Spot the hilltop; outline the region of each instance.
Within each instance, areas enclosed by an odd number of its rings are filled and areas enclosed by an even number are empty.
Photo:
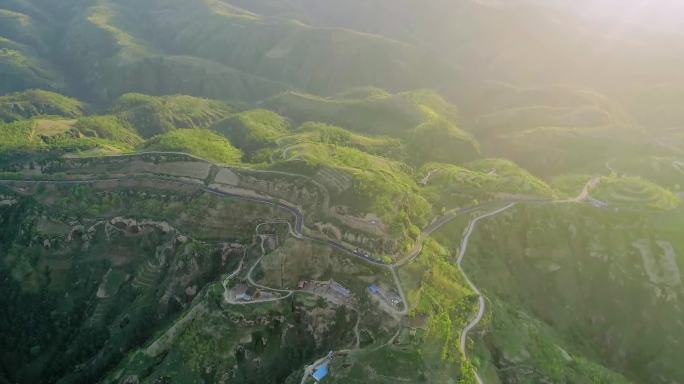
[[[666,26],[629,25],[616,35],[615,20],[560,1],[386,0],[343,1],[301,0],[0,0],[0,289],[0,383],[87,383],[138,384],[203,383],[308,384],[314,371],[328,371],[323,383],[671,383],[684,381],[682,314],[684,139],[681,123],[680,39]]]

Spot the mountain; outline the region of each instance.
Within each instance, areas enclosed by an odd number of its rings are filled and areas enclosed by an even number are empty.
[[[312,383],[319,374],[323,383],[677,383],[682,381],[682,312],[684,144],[679,8],[676,2],[496,0],[315,0],[0,0],[0,297],[0,383],[44,383]]]

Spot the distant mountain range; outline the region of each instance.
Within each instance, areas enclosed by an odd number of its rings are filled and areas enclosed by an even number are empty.
[[[0,0],[0,383],[76,383],[167,384],[171,383],[278,384],[312,383],[311,372],[325,365],[328,383],[643,383],[666,384],[684,382],[684,286],[683,194],[684,180],[684,44],[678,22],[684,10],[676,1],[453,0]]]

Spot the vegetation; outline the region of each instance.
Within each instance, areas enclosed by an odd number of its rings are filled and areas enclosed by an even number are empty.
[[[268,100],[266,104],[269,108],[280,111],[284,115],[299,124],[309,121],[317,121],[327,123],[368,134],[385,134],[396,135],[414,128],[424,121],[425,117],[419,105],[413,101],[409,93],[362,99],[345,99],[323,98],[312,95],[293,92],[288,92]]]
[[[613,176],[602,178],[600,186],[593,194],[599,199],[606,201],[607,203],[622,206],[641,206],[652,209],[671,210],[679,206],[680,200],[678,196],[671,192],[653,183],[646,180],[634,177],[618,177]]]
[[[566,198],[574,198],[580,194],[587,183],[592,179],[592,175],[565,174],[557,177],[550,181],[550,185],[561,195]]]
[[[307,122],[302,125],[296,130],[296,134],[287,138],[282,141],[281,147],[287,148],[287,146],[310,142],[329,144],[354,148],[367,153],[397,159],[404,159],[406,156],[404,145],[401,140],[382,136],[363,136],[335,126],[321,123]]]
[[[144,143],[141,149],[145,151],[158,151],[181,152],[187,153],[213,162],[225,164],[230,163],[238,163],[242,155],[239,149],[235,148],[227,139],[211,131],[203,129],[184,129],[180,130],[175,130],[159,135],[153,137]]]
[[[251,159],[257,151],[276,147],[278,139],[288,134],[290,128],[289,124],[284,118],[273,112],[261,109],[256,109],[239,113],[232,116],[215,124],[212,129],[224,135],[235,145],[239,148]]]
[[[507,362],[509,371],[506,376],[511,379],[515,379],[528,383],[544,380],[551,380],[555,382],[622,383],[630,383],[625,377],[612,371],[565,350],[562,339],[547,325],[523,312],[509,306],[499,300],[494,299],[491,308],[491,325],[492,333],[486,337],[487,341],[495,344],[494,349],[507,354],[509,358],[519,360]],[[530,353],[529,358],[524,355]]]
[[[105,235],[101,225],[92,235],[88,247],[83,247],[85,233],[77,230],[93,223],[86,220],[68,224],[59,215],[70,215],[69,206],[64,211],[40,204],[32,198],[23,198],[20,205],[2,208],[2,239],[3,262],[0,268],[4,294],[2,298],[3,317],[1,346],[3,362],[12,362],[12,366],[6,366],[3,374],[15,381],[43,380],[53,382],[66,378],[77,382],[91,381],[93,377],[100,377],[130,349],[141,345],[160,327],[189,305],[189,297],[179,296],[179,301],[165,302],[158,297],[157,284],[168,284],[171,288],[182,275],[201,285],[222,272],[214,246],[194,241],[186,242],[183,247],[170,247],[167,252],[168,262],[177,266],[166,273],[155,256],[155,249],[174,243],[175,233],[169,234],[148,223],[147,230],[132,236],[117,234]],[[55,249],[66,256],[60,261],[45,256]],[[35,228],[25,242],[23,233],[16,231],[23,226]],[[199,268],[194,272],[180,266],[192,259]],[[74,372],[71,367],[88,361],[87,368]],[[94,197],[85,190],[77,191],[81,197]],[[73,225],[77,228],[76,236],[68,237]],[[10,345],[15,346],[12,353],[7,352]]]
[[[61,95],[56,93],[39,90],[29,90],[22,92],[9,94],[4,96],[0,96],[0,119],[6,122],[10,122],[18,120],[28,119],[39,116],[59,116],[67,118],[79,118],[83,113],[85,108],[82,102]]]
[[[680,191],[684,183],[684,161],[680,157],[671,155],[666,157],[665,154],[657,156],[636,156],[617,159],[613,159],[607,163],[612,169],[613,176],[635,176],[652,181],[673,191]]]
[[[120,97],[114,104],[111,110],[118,118],[136,129],[141,136],[146,138],[178,128],[207,128],[217,121],[227,116],[230,112],[229,106],[221,102],[187,96],[174,96],[156,97],[139,94],[127,94]]]
[[[301,383],[305,367],[333,350],[329,383],[478,383],[478,374],[485,383],[683,383],[684,211],[684,144],[680,25],[684,8],[672,1],[640,5],[636,16],[631,1],[506,1],[276,0],[0,0],[0,188],[0,383]],[[477,298],[468,279],[485,295],[485,313],[460,350],[460,334],[477,309]],[[332,279],[350,290],[346,301],[315,284]],[[244,284],[254,301],[234,305],[230,294]],[[454,262],[466,232],[470,240],[462,271]],[[401,289],[408,298],[407,316],[395,296]],[[224,188],[232,197],[206,192],[206,188]],[[487,216],[510,201],[517,204]]]
[[[356,149],[331,144],[311,143],[305,143],[288,148],[286,157],[281,161],[280,166],[291,170],[294,166],[299,171],[313,176],[336,193],[338,201],[351,207],[356,214],[375,213],[388,225],[390,234],[400,241],[399,250],[408,250],[421,227],[426,224],[431,211],[429,203],[419,194],[409,168],[404,164],[362,152]],[[321,173],[322,169],[333,171]]]
[[[60,90],[64,88],[63,78],[49,59],[43,55],[47,50],[46,42],[48,33],[47,28],[53,24],[37,9],[24,1],[13,1],[12,4],[3,4],[0,10],[0,66],[3,76],[0,80],[0,94],[38,88],[53,90]],[[0,120],[7,120],[4,116],[0,116]]]
[[[588,382],[625,382],[623,378],[598,368],[595,363],[621,373],[631,381],[638,382],[651,375],[651,370],[668,369],[671,375],[679,375],[677,366],[667,362],[678,347],[669,341],[675,329],[648,325],[655,319],[674,319],[679,314],[679,305],[667,286],[679,281],[681,242],[672,231],[681,224],[681,209],[670,211],[652,211],[621,208],[617,210],[569,205],[520,207],[491,219],[481,225],[471,240],[469,251],[478,256],[466,259],[464,267],[493,303],[493,323],[485,326],[494,333],[485,337],[478,353],[498,367],[531,365],[536,373],[557,381],[583,374]],[[657,367],[633,363],[652,353],[665,357]],[[627,335],[637,328],[645,332],[646,336],[613,339],[605,337],[608,331]],[[603,319],[595,324],[580,321],[588,310]],[[630,302],[615,302],[615,291],[630,292]],[[639,316],[644,321],[637,325],[632,320],[634,304],[640,307]],[[621,348],[626,353],[618,358],[611,351],[615,348]],[[571,303],[584,303],[586,309],[578,312]],[[517,378],[525,375],[521,372],[507,374]],[[505,249],[507,258],[497,256]],[[674,302],[664,306],[667,299]]]
[[[458,268],[450,260],[450,253],[438,243],[433,241],[429,241],[424,244],[420,257],[413,263],[401,270],[405,281],[414,281],[407,295],[411,309],[409,318],[425,322],[426,332],[426,339],[425,344],[421,349],[426,359],[438,359],[445,364],[464,363],[459,350],[460,333],[470,317],[477,309],[477,297],[469,288]]]
[[[449,163],[457,163],[478,158],[480,154],[479,145],[471,135],[457,128],[451,123],[443,119],[436,120],[421,124],[411,131],[408,138],[408,150],[412,155],[411,162],[420,164],[430,161]]]
[[[172,5],[157,1],[142,5],[136,4],[138,13],[131,16],[133,22],[147,21],[146,27],[140,34],[156,45],[168,47],[175,52],[208,60],[275,82],[287,84],[288,88],[303,89],[307,91],[322,94],[336,93],[351,87],[363,87],[373,83],[383,87],[405,89],[416,88],[419,84],[436,82],[437,74],[447,70],[440,62],[423,61],[421,49],[378,36],[372,36],[339,29],[310,26],[294,20],[270,19],[226,4],[206,3],[195,1],[189,3],[175,0]],[[149,17],[163,10],[168,12],[164,21]],[[192,25],[192,33],[183,33],[183,26]],[[362,58],[364,65],[356,65],[358,58]],[[352,60],[340,60],[340,56]]]
[[[269,107],[279,111],[298,124],[308,121],[317,121],[331,124],[367,134],[385,135],[405,140],[409,145],[411,156],[406,158],[407,162],[419,164],[428,161],[459,162],[479,157],[479,145],[473,136],[457,127],[455,109],[437,94],[430,91],[415,91],[391,95],[380,92],[370,93],[367,98],[349,99],[351,95],[366,96],[358,93],[344,94],[338,98],[322,98],[311,95],[289,92],[267,101]]]
[[[0,143],[0,148],[3,152],[25,150],[33,150],[38,149],[44,144],[33,135],[35,123],[31,121],[20,122],[0,125],[0,137],[2,141]]]
[[[48,119],[36,119],[19,121],[12,123],[0,123],[0,153],[6,158],[20,154],[27,154],[50,153],[55,155],[84,153],[97,150],[97,153],[116,153],[134,151],[134,146],[142,142],[138,135],[122,126],[114,119],[103,117],[88,117],[76,121],[56,118]]]
[[[418,178],[423,186],[423,194],[437,207],[450,208],[466,205],[473,205],[490,200],[507,196],[552,198],[556,192],[546,183],[508,160],[498,159],[485,159],[466,164],[462,167],[448,164],[428,163],[422,167]]]
[[[87,136],[101,138],[129,145],[133,147],[140,144],[144,141],[135,131],[132,127],[115,116],[109,115],[103,116],[91,116],[82,118],[76,121],[74,126],[78,131]]]
[[[497,83],[490,86],[473,116],[475,122],[474,131],[485,152],[492,151],[503,157],[511,159],[527,169],[544,176],[556,176],[566,172],[579,173],[604,172],[604,163],[616,157],[633,156],[645,152],[648,138],[621,106],[605,95],[595,91],[577,86],[538,86],[529,88]]]

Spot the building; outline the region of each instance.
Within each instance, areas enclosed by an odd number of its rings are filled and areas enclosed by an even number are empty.
[[[368,288],[369,292],[376,295],[381,295],[382,291],[381,288],[374,284],[371,284]]]
[[[247,293],[248,289],[248,286],[244,284],[238,284],[234,289],[235,299],[239,301],[251,301],[251,296]]]
[[[351,291],[334,281],[331,281],[329,285],[331,289],[335,291],[337,293],[347,298],[351,297],[352,295]]]
[[[604,208],[608,207],[609,204],[603,201],[590,197],[589,196],[588,200],[594,207],[599,208]]]
[[[393,291],[386,294],[386,298],[388,302],[396,307],[398,307],[402,301],[400,296],[395,292],[394,293]]]
[[[311,375],[317,383],[318,382],[319,382],[328,375],[329,372],[328,367],[328,361],[326,361],[326,362],[320,365]]]
[[[307,281],[305,280],[300,280],[298,284],[298,289],[304,289],[306,287],[307,283]]]

